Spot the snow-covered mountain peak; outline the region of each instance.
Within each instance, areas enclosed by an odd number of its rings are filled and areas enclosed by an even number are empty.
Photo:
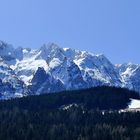
[[[0,50],[6,53],[7,54],[12,53],[14,51],[14,47],[12,45],[5,43],[7,42],[0,41]]]
[[[47,53],[48,53],[49,56],[49,53],[54,52],[52,53],[57,53],[57,51],[63,51],[63,49],[56,44],[54,43],[50,43],[42,45],[40,49],[39,50],[39,51],[43,51]]]
[[[6,46],[6,43],[5,42],[0,40],[0,47]]]
[[[0,42],[0,54],[1,58],[2,58],[7,61],[11,61],[10,60],[14,59],[14,50],[13,46],[1,41]]]
[[[36,59],[43,59],[49,61],[54,58],[56,58],[63,59],[64,57],[64,53],[63,49],[58,46],[57,45],[53,43],[49,43],[48,45],[44,44],[41,48],[37,50],[37,55]]]
[[[3,98],[5,98],[7,92],[8,97],[17,97],[17,95],[25,95],[30,94],[31,91],[34,94],[48,93],[52,92],[56,92],[64,90],[70,90],[86,88],[104,85],[125,87],[140,92],[140,85],[139,87],[140,79],[140,65],[131,63],[116,65],[112,64],[103,54],[94,54],[86,51],[82,51],[69,48],[62,48],[57,45],[53,43],[45,44],[38,49],[33,49],[21,47],[15,48],[11,45],[8,45],[7,43],[0,41],[0,82],[2,86],[0,88],[0,93],[4,91]],[[15,90],[16,94],[13,94]],[[9,94],[12,93],[12,96]]]
[[[136,69],[140,67],[140,65],[139,64],[125,63],[123,64],[116,65],[116,66],[118,69],[120,73],[121,74],[125,73],[128,74],[132,74],[130,73],[136,70]]]

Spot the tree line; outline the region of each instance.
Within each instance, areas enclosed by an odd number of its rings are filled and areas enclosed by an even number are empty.
[[[67,91],[56,94],[43,95],[26,97],[25,98],[3,101],[0,102],[0,140],[63,140],[139,140],[140,136],[140,112],[125,112],[119,113],[118,110],[127,107],[130,102],[130,98],[139,99],[139,95],[132,91],[125,89],[110,87],[98,87],[94,88],[76,91]],[[64,107],[71,104],[77,104],[66,109]]]

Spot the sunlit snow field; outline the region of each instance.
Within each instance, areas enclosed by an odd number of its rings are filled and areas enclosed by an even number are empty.
[[[140,100],[131,99],[131,104],[130,102],[129,108],[140,108]]]

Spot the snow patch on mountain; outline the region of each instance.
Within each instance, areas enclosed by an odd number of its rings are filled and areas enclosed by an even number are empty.
[[[23,47],[14,48],[13,46],[1,41],[0,42],[0,90],[1,98],[7,98],[27,95],[32,93],[35,94],[47,93],[54,92],[58,92],[64,90],[72,90],[92,87],[104,85],[111,86],[124,87],[140,92],[140,65],[131,63],[125,64],[115,65],[110,62],[104,55],[100,54],[98,55],[84,51],[81,51],[68,48],[62,48],[57,45],[53,43],[45,44],[38,49],[22,48]]]
[[[131,98],[131,102],[129,106],[130,109],[135,109],[140,108],[140,100],[132,99]]]

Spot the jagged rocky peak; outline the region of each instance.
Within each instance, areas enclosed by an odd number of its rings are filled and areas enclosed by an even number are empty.
[[[38,51],[38,55],[36,59],[43,59],[48,60],[49,59],[56,58],[63,59],[64,57],[64,52],[62,48],[61,48],[57,45],[53,43],[50,43],[46,45],[45,43]]]
[[[0,40],[0,49],[4,49],[8,46],[10,46],[5,42]]]
[[[140,75],[140,66],[139,64],[125,63],[126,64],[122,64],[116,65],[116,66],[119,71],[119,73],[122,78],[122,83],[123,87],[129,88],[129,89],[137,91],[140,93],[140,87],[139,85],[140,81],[140,77],[139,79]]]
[[[73,89],[71,90],[75,89],[79,89],[86,88],[88,87],[86,81],[84,81],[82,74],[78,66],[72,61],[71,60],[68,64],[67,73],[68,73],[67,84],[68,82],[67,88],[69,89]]]
[[[82,51],[77,50],[69,48],[63,48],[65,56],[68,58],[66,59],[72,60],[76,59],[78,57],[82,54]]]
[[[140,85],[139,87],[140,79],[140,65],[127,63],[129,64],[114,65],[103,55],[98,55],[84,51],[76,50],[68,48],[62,48],[57,45],[53,43],[45,44],[38,49],[26,48],[19,47],[15,49],[13,46],[1,41],[0,42],[0,81],[1,79],[0,86],[0,92],[3,92],[3,98],[16,97],[19,95],[27,95],[31,93],[36,94],[48,93],[57,92],[64,90],[70,90],[79,89],[104,85],[113,86],[125,87],[140,92]]]
[[[5,43],[7,42],[0,41],[0,53],[1,55],[3,51],[3,55],[10,55],[12,52],[13,54],[14,48],[12,45]]]
[[[40,48],[44,47],[48,49],[49,50],[59,50],[63,49],[56,44],[52,42],[51,42],[47,44],[45,44]]]
[[[26,86],[23,81],[19,80],[14,71],[3,61],[1,62],[0,63],[0,82],[1,80],[0,85],[0,93],[1,99],[6,99],[10,98],[21,97],[25,96],[28,92],[27,93],[28,89],[27,90]]]
[[[50,73],[46,73],[46,70],[45,72],[44,68],[39,67],[35,74],[34,75],[34,76],[31,82],[32,83],[30,87],[31,91],[36,94],[50,93],[57,92],[64,90],[65,90],[65,88],[61,81],[59,79],[55,79]]]
[[[31,82],[33,83],[37,83],[37,84],[45,82],[48,77],[48,76],[45,70],[43,69],[45,68],[39,67],[38,68],[38,69],[34,75],[34,76]]]
[[[123,73],[127,71],[132,71],[138,68],[139,66],[140,68],[140,64],[126,63],[122,64],[115,65],[121,74],[122,73]]]
[[[21,47],[19,47],[14,50],[14,54],[16,59],[21,60],[23,59],[23,48]]]
[[[11,61],[10,60],[15,58],[14,54],[14,50],[13,46],[2,41],[0,41],[0,54],[1,58],[2,58],[7,61]]]

